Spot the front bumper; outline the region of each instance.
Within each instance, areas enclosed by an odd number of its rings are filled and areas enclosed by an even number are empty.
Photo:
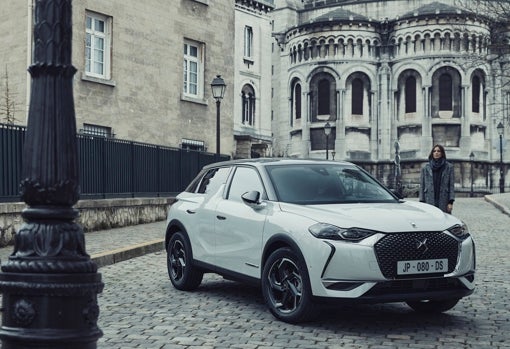
[[[385,236],[381,234],[356,244],[337,241],[322,241],[324,249],[312,263],[316,267],[309,270],[311,280],[312,290],[315,297],[345,299],[350,301],[377,302],[391,302],[430,299],[441,299],[462,298],[474,292],[475,254],[474,243],[470,237],[464,240],[455,240],[457,245],[454,256],[449,256],[449,267],[446,273],[420,275],[398,275],[389,268],[387,258],[383,263],[374,246]],[[394,256],[390,256],[391,262],[396,267],[397,260],[405,260],[409,258],[409,254],[395,249]],[[423,259],[443,257],[445,241],[441,240],[439,252],[433,252],[434,246],[431,246],[432,252]],[[322,256],[322,261],[317,260]],[[385,264],[382,269],[381,263]]]

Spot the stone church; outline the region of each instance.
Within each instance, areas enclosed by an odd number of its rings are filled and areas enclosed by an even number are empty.
[[[435,143],[445,145],[447,158],[456,165],[456,188],[467,188],[473,180],[476,186],[496,188],[507,171],[501,163],[509,157],[505,150],[505,137],[509,137],[508,120],[509,86],[504,77],[505,59],[494,52],[495,22],[491,14],[484,15],[477,7],[469,8],[475,1],[449,0],[434,1],[420,0],[282,0],[276,2],[276,9],[272,12],[274,37],[278,46],[273,51],[273,96],[272,110],[275,156],[311,157],[353,161],[362,165],[384,182],[391,185],[397,171],[401,171],[403,183],[417,183],[420,169]],[[504,31],[504,45],[508,47],[508,33]]]

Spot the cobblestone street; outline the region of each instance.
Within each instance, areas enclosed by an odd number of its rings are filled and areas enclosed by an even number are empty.
[[[257,289],[223,279],[213,274],[207,274],[200,288],[192,293],[177,291],[171,284],[166,273],[166,254],[159,252],[101,268],[105,289],[99,297],[101,312],[99,324],[105,335],[98,341],[98,348],[243,348],[252,349],[273,348],[368,348],[372,349],[395,348],[510,348],[510,259],[507,254],[510,249],[510,218],[482,198],[460,198],[455,202],[454,213],[468,224],[477,244],[477,288],[472,296],[465,298],[452,310],[442,315],[426,316],[416,314],[404,304],[364,305],[328,308],[317,321],[298,325],[291,325],[275,320],[263,303],[261,292]]]

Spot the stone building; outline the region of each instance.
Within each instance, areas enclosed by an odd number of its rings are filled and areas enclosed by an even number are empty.
[[[78,132],[85,134],[118,138],[141,142],[216,152],[216,104],[212,97],[210,84],[216,75],[220,74],[228,85],[221,105],[221,153],[235,155],[235,147],[233,134],[234,96],[240,93],[234,89],[235,74],[234,50],[235,38],[235,5],[233,1],[191,0],[170,1],[152,0],[74,0],[73,4],[73,64],[77,70],[74,79],[74,99]],[[36,1],[2,0],[2,10],[0,14],[0,72],[0,107],[5,107],[6,85],[7,81],[16,124],[24,125],[28,114],[30,78],[26,68],[32,64],[33,38],[32,19]],[[5,122],[4,115],[0,115],[0,122]]]
[[[274,155],[281,156],[346,159],[361,164],[386,183],[391,183],[396,174],[397,152],[404,182],[417,183],[420,169],[434,144],[444,144],[449,160],[456,164],[456,187],[467,187],[470,182],[470,167],[474,165],[474,181],[477,186],[496,187],[499,180],[500,145],[497,125],[502,122],[505,134],[509,135],[508,104],[510,91],[500,71],[505,68],[504,60],[491,59],[493,18],[491,14],[484,14],[461,5],[459,0],[380,0],[277,0],[272,16],[274,22],[273,35],[278,45],[273,54],[273,111]],[[325,135],[325,124],[331,126],[330,136]],[[504,161],[510,158],[503,146]]]
[[[234,105],[234,136],[236,152],[235,156],[241,158],[268,156],[272,154],[271,107],[271,46],[273,42],[271,34],[272,29],[271,24],[270,13],[274,8],[274,0],[235,0],[235,79],[233,91]]]

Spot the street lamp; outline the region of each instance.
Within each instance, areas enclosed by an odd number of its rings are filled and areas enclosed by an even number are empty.
[[[24,222],[16,234],[14,250],[7,261],[2,261],[0,277],[0,291],[2,295],[2,323],[0,329],[1,347],[8,348],[94,349],[102,333],[98,326],[99,307],[96,296],[104,287],[96,264],[86,252],[83,228],[76,221],[80,211],[72,207],[78,202],[80,192],[75,110],[73,100],[73,77],[76,71],[71,62],[72,14],[71,0],[34,1],[33,35],[35,43],[32,54],[33,63],[28,69],[31,76],[31,93],[23,156],[22,180],[20,184],[21,196],[27,206],[22,212]]]
[[[216,154],[220,154],[220,105],[225,93],[226,85],[224,81],[221,77],[221,75],[217,75],[213,80],[211,84],[212,94],[216,101],[217,112],[216,119]]]
[[[331,132],[331,126],[329,122],[327,122],[324,127],[324,132],[326,136],[326,160],[330,159],[329,158],[329,136]]]
[[[473,152],[471,152],[469,156],[470,160],[471,170],[471,184],[470,197],[472,197],[474,196],[473,187],[474,176],[473,173],[473,164],[475,156]]]
[[[504,193],[504,184],[503,163],[503,142],[502,142],[504,130],[504,126],[500,121],[497,127],[497,131],[499,135],[500,147],[500,183],[499,181],[500,189],[500,193]]]

